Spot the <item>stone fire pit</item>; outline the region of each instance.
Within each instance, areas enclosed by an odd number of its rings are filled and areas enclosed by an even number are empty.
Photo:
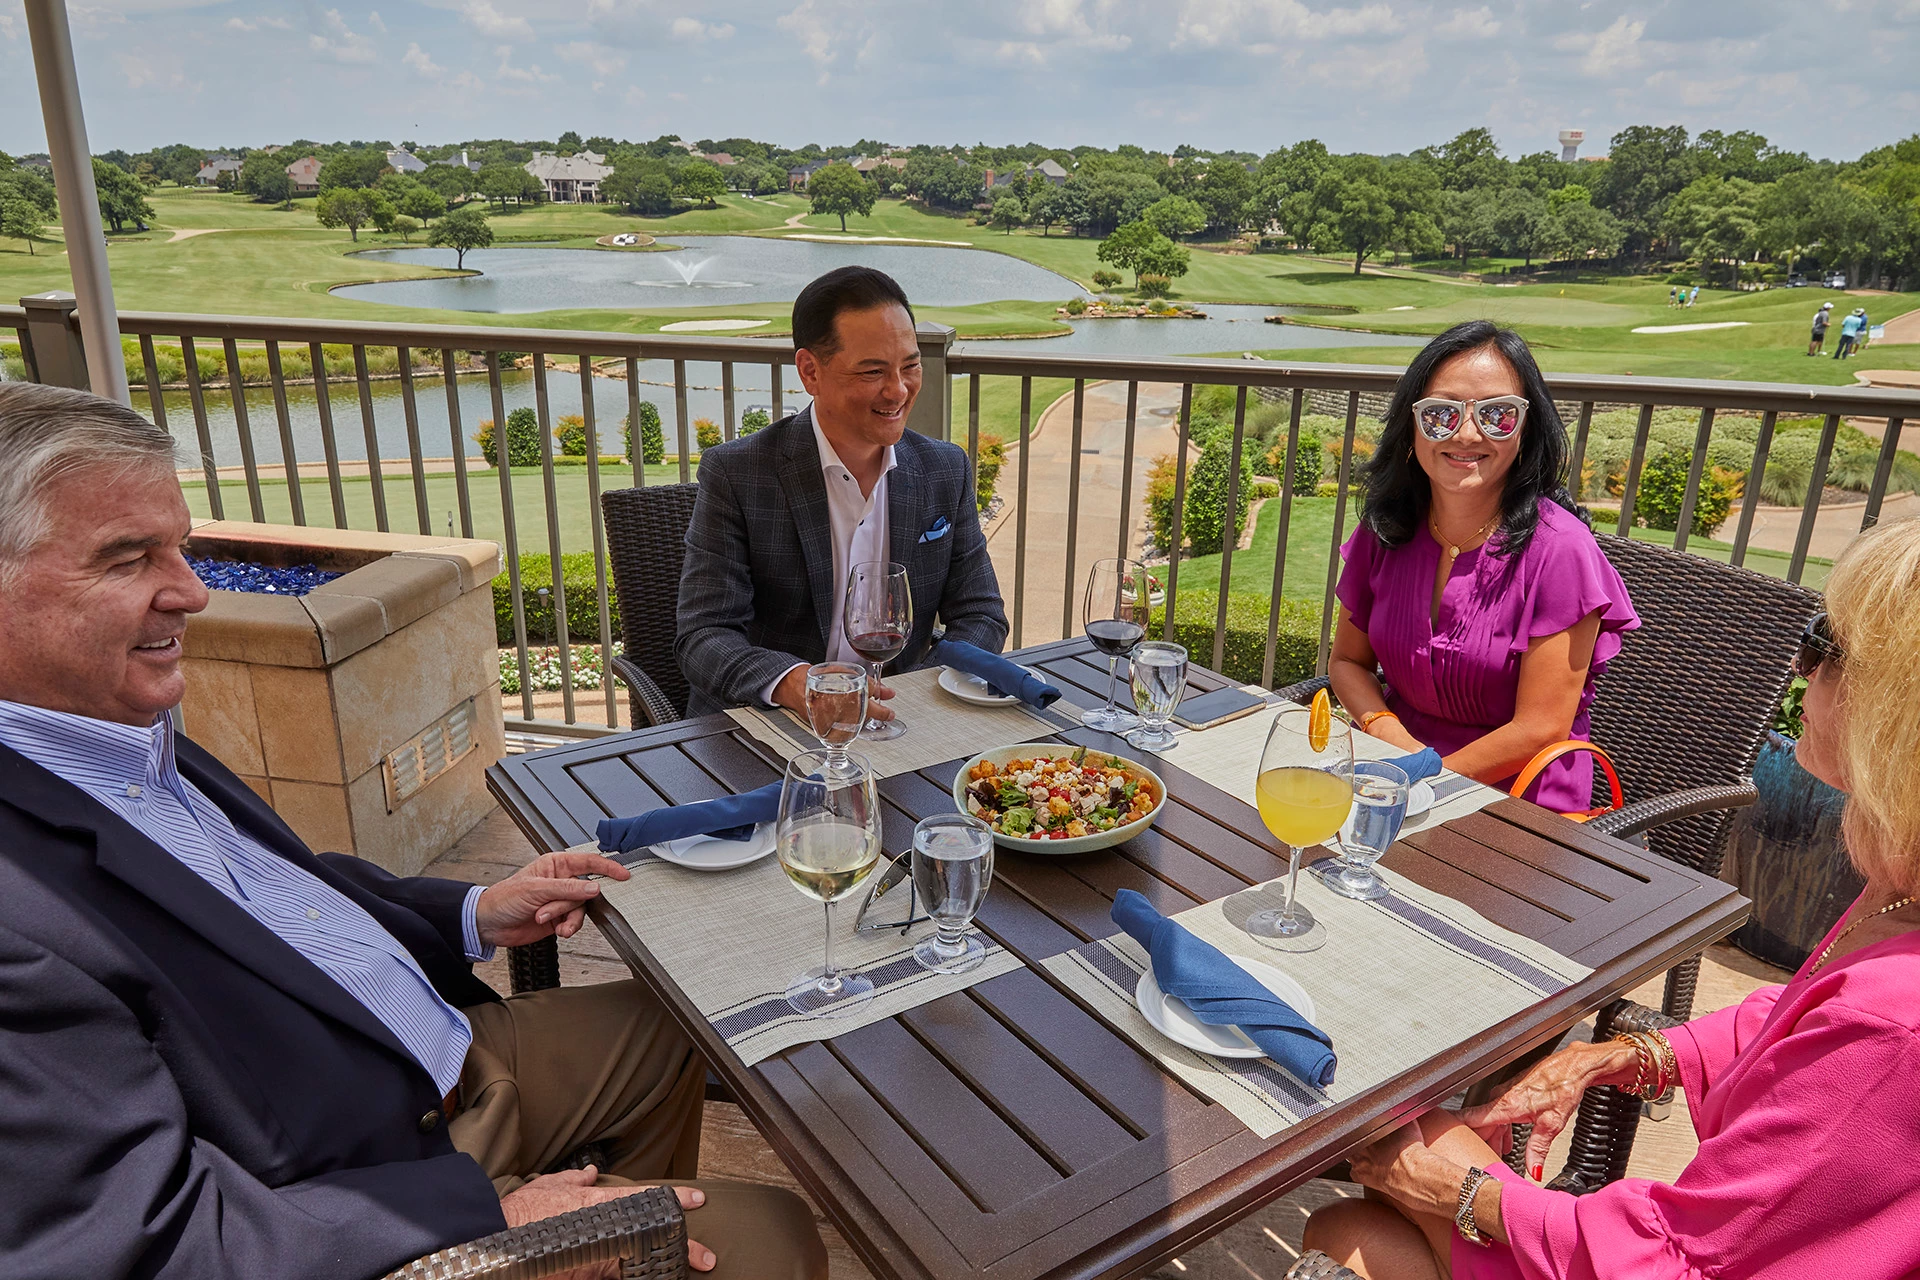
[[[357,854],[401,876],[415,874],[469,831],[492,807],[483,772],[502,755],[504,739],[490,582],[498,571],[499,551],[494,542],[225,521],[197,522],[187,549],[194,556],[286,567],[308,564],[343,575],[300,596],[213,590],[208,609],[190,619],[185,644],[186,695],[181,708],[185,732],[241,775],[312,848]]]

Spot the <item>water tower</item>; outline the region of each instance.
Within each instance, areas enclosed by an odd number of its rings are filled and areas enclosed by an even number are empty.
[[[1577,151],[1585,136],[1585,131],[1578,129],[1561,129],[1558,134],[1562,149],[1561,158],[1562,162],[1573,162],[1577,157]]]

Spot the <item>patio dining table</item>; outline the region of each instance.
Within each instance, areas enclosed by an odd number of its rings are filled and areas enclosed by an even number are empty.
[[[1560,1035],[1595,1009],[1738,927],[1747,905],[1734,889],[1513,798],[1402,838],[1380,865],[1592,970],[1586,977],[1380,1084],[1265,1139],[1161,1066],[1053,977],[1042,961],[1118,932],[1108,913],[1119,888],[1139,889],[1165,913],[1217,900],[1284,875],[1288,858],[1248,804],[1180,770],[1178,749],[1153,760],[1170,796],[1152,831],[1109,851],[1058,859],[1002,853],[976,927],[1020,959],[1021,966],[898,1015],[744,1065],[619,913],[597,902],[593,918],[622,958],[670,1011],[761,1132],[880,1280],[1102,1280],[1143,1275],[1477,1079]],[[488,773],[492,791],[537,848],[556,851],[590,840],[600,818],[764,784],[784,763],[729,716],[716,715],[509,758]],[[885,855],[904,852],[917,819],[951,809],[954,762],[883,780]],[[1089,706],[1103,698],[1108,668],[1083,638],[1031,647],[1015,655]],[[1059,740],[1126,752],[1119,740],[1089,729],[1062,729]],[[1196,666],[1189,687],[1203,691],[1236,682]]]

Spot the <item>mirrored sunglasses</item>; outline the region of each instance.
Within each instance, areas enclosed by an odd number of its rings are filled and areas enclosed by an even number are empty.
[[[1457,435],[1470,412],[1480,433],[1490,440],[1501,441],[1511,438],[1523,425],[1529,402],[1521,396],[1503,396],[1479,401],[1463,401],[1432,397],[1417,401],[1413,407],[1415,421],[1423,436],[1434,442],[1446,441]]]
[[[1832,661],[1837,665],[1843,658],[1843,651],[1834,639],[1828,616],[1824,611],[1811,618],[1803,632],[1793,664],[1792,672],[1796,676],[1810,681],[1823,662]]]

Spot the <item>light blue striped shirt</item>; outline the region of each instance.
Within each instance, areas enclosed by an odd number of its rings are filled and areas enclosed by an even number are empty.
[[[166,715],[146,729],[0,700],[0,742],[88,793],[188,867],[317,966],[377,1017],[432,1077],[443,1095],[456,1084],[473,1034],[466,1017],[443,1001],[411,954],[359,905],[316,877],[237,830],[221,809],[177,772],[171,721]],[[476,916],[480,887],[473,888],[463,904],[463,939],[469,960],[489,958],[479,939]]]

